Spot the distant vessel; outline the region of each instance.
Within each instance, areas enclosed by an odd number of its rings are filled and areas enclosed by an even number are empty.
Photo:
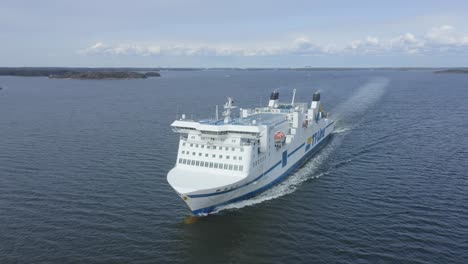
[[[294,103],[296,90],[294,88],[293,97],[290,103],[284,104],[279,104],[279,92],[275,91],[271,94],[268,106],[251,109],[241,109],[239,118],[233,118],[234,101],[229,96],[224,107],[223,120],[219,120],[217,110],[215,120],[203,120],[199,121],[187,120],[185,116],[173,122],[171,126],[174,132],[180,133],[180,139],[176,166],[168,172],[167,179],[169,183],[187,204],[194,215],[205,215],[217,210],[221,206],[238,201],[250,198],[270,188],[292,173],[309,159],[329,137],[334,129],[334,121],[328,118],[328,113],[322,111],[319,92],[314,93],[311,103]]]

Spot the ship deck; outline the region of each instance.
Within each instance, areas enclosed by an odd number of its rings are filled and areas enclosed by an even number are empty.
[[[237,118],[232,120],[229,124],[231,125],[270,125],[276,123],[285,119],[285,114],[283,113],[257,113],[245,118]],[[221,126],[226,124],[223,120],[203,120],[199,121],[200,124]],[[253,123],[254,119],[256,123],[254,124]]]

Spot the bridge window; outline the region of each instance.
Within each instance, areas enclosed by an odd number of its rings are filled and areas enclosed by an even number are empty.
[[[233,169],[233,165],[231,163],[229,166],[229,170],[232,170]]]
[[[208,157],[209,156],[207,152],[205,155],[205,157]]]
[[[242,160],[242,156],[239,156],[239,160]]]
[[[224,164],[224,169],[227,170],[228,168],[228,164]]]
[[[243,171],[243,165],[240,165],[239,168],[240,171]]]
[[[215,158],[216,156],[216,154],[212,154],[212,158]]]
[[[233,156],[233,159],[236,160],[237,160],[237,156]]]
[[[222,158],[223,156],[224,155],[219,155],[219,158]]]
[[[234,165],[234,170],[238,170],[238,165]]]

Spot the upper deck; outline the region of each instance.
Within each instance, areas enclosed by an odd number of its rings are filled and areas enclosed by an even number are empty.
[[[218,132],[222,132],[226,131],[233,132],[237,132],[258,133],[261,131],[260,126],[275,126],[287,120],[294,111],[299,111],[304,112],[307,106],[305,103],[297,103],[294,107],[290,105],[279,105],[275,108],[265,107],[250,109],[241,109],[240,116],[237,118],[229,119],[228,121],[224,120],[220,120],[206,119],[198,121],[185,119],[180,119],[173,122],[171,126],[175,132],[185,133],[191,130]]]
[[[225,123],[224,120],[202,120],[198,123],[218,126],[233,125],[247,126],[264,125],[268,126],[277,123],[277,122],[285,119],[285,116],[278,113],[256,113],[249,116],[236,118],[229,122],[230,123]]]

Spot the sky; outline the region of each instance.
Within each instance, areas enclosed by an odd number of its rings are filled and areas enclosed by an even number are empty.
[[[226,1],[135,0],[129,1],[111,0],[50,1],[0,0],[0,67],[35,66],[64,67],[270,67],[274,68],[301,67],[457,67],[468,66],[468,1],[408,1],[358,1],[341,1],[245,0]]]

